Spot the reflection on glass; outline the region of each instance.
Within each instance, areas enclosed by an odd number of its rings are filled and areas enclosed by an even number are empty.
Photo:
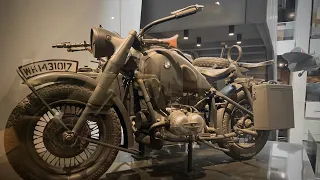
[[[277,28],[277,41],[289,40],[293,40],[294,38],[294,31],[295,21],[290,21],[292,22],[284,22],[278,23]]]
[[[303,147],[299,145],[283,143],[273,143],[270,152],[269,162],[268,173],[267,172],[268,179],[286,179],[284,180],[291,179],[304,179],[302,174],[301,173],[305,167],[303,167]]]
[[[311,39],[319,39],[320,37],[320,0],[313,0],[312,17],[311,35]]]
[[[306,91],[306,100],[309,101],[320,101],[320,70],[316,70],[318,71],[312,71],[308,72],[307,82]]]

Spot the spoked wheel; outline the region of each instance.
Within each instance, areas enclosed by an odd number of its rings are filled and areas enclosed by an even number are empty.
[[[118,151],[114,149],[108,148],[81,140],[77,136],[70,138],[62,126],[52,120],[53,116],[40,102],[38,98],[33,94],[29,94],[14,110],[10,116],[6,129],[5,138],[5,149],[10,163],[18,174],[25,179],[71,179],[75,180],[82,179],[98,179],[112,164],[116,156]],[[45,87],[37,91],[50,105],[55,111],[59,111],[63,113],[62,120],[70,130],[73,128],[85,107],[86,103],[92,92],[91,90],[75,85],[69,85],[62,84]],[[92,116],[88,119],[83,127],[79,136],[86,137],[119,146],[121,138],[121,131],[120,122],[115,111],[111,108],[106,113],[96,116]]]
[[[269,135],[269,131],[263,131],[259,130],[255,132],[259,134],[255,136],[244,133],[242,133],[235,137],[227,139],[219,143],[219,146],[230,150],[230,152],[226,152],[227,155],[235,159],[240,160],[245,160],[251,158],[261,151],[267,141]],[[254,119],[246,114],[247,113],[243,111],[231,104],[228,104],[226,108],[220,109],[218,111],[218,118],[222,118],[221,130],[223,134],[234,132],[238,128],[243,129],[247,129],[254,128]],[[243,91],[238,91],[235,101],[247,109],[251,111],[253,110],[250,104]]]
[[[252,117],[248,116],[247,116],[246,112],[242,112],[244,111],[235,107],[232,111],[231,114],[231,125],[227,127],[229,127],[229,131],[234,131],[238,128],[243,129],[250,128],[254,127]],[[231,140],[238,146],[242,148],[249,148],[254,146],[256,138],[259,139],[259,136],[257,137],[244,133],[242,133],[237,136],[238,137],[233,137]],[[251,111],[252,111],[251,105],[247,99],[244,99],[239,102],[238,103],[247,109]]]
[[[66,133],[63,127],[52,120],[53,117],[50,112],[43,112],[39,114],[40,119],[28,129],[29,131],[26,138],[33,139],[34,142],[28,141],[28,150],[35,156],[35,160],[49,170],[59,172],[62,174],[65,172],[77,172],[80,168],[85,168],[90,160],[94,159],[95,155],[101,153],[102,147],[76,138],[73,140],[68,141],[65,139]],[[84,104],[78,104],[66,101],[55,104],[51,104],[51,107],[56,110],[61,111],[64,115],[62,120],[70,130],[73,128],[85,106]],[[105,140],[106,128],[104,126],[101,117],[94,117],[87,121],[79,135],[83,137],[89,137],[98,140]],[[37,152],[37,155],[32,153]]]

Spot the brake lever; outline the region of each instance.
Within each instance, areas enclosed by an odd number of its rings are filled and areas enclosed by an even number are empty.
[[[97,61],[91,61],[89,62],[96,63],[100,63]]]
[[[171,13],[171,14],[175,14],[186,10],[192,8],[196,8],[196,9],[201,11],[204,7],[205,6],[201,5],[195,4],[197,5],[191,5],[181,9],[176,10],[172,12]]]
[[[67,51],[70,52],[84,51],[88,51],[89,49],[90,48],[85,48],[81,49],[77,48],[78,49],[71,48],[67,48]]]

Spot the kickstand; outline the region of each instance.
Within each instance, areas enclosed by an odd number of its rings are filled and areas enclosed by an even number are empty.
[[[205,176],[204,172],[200,171],[202,170],[199,171],[195,169],[197,167],[193,167],[193,145],[194,139],[192,139],[191,136],[188,142],[188,157],[187,162],[188,160],[187,165],[187,172],[184,171],[185,175],[186,175],[187,179],[197,179],[201,178]]]
[[[140,143],[139,144],[139,152],[140,150],[139,154],[140,156],[144,156],[145,152],[145,145]]]
[[[139,143],[138,147],[139,145],[139,154],[137,155],[132,154],[132,157],[137,160],[146,160],[150,159],[150,157],[145,155],[145,145],[140,143]]]
[[[193,142],[190,138],[189,140],[188,145],[188,158],[187,162],[188,160],[187,165],[188,163],[187,172],[190,173],[191,173],[193,169],[192,164],[192,156],[193,146]]]

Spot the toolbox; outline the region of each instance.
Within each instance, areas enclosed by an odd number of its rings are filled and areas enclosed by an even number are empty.
[[[254,85],[252,89],[253,108],[254,118],[254,125],[256,130],[266,130],[285,129],[294,128],[294,120],[293,97],[293,93],[292,86],[288,85],[278,84],[262,84],[258,85]]]

